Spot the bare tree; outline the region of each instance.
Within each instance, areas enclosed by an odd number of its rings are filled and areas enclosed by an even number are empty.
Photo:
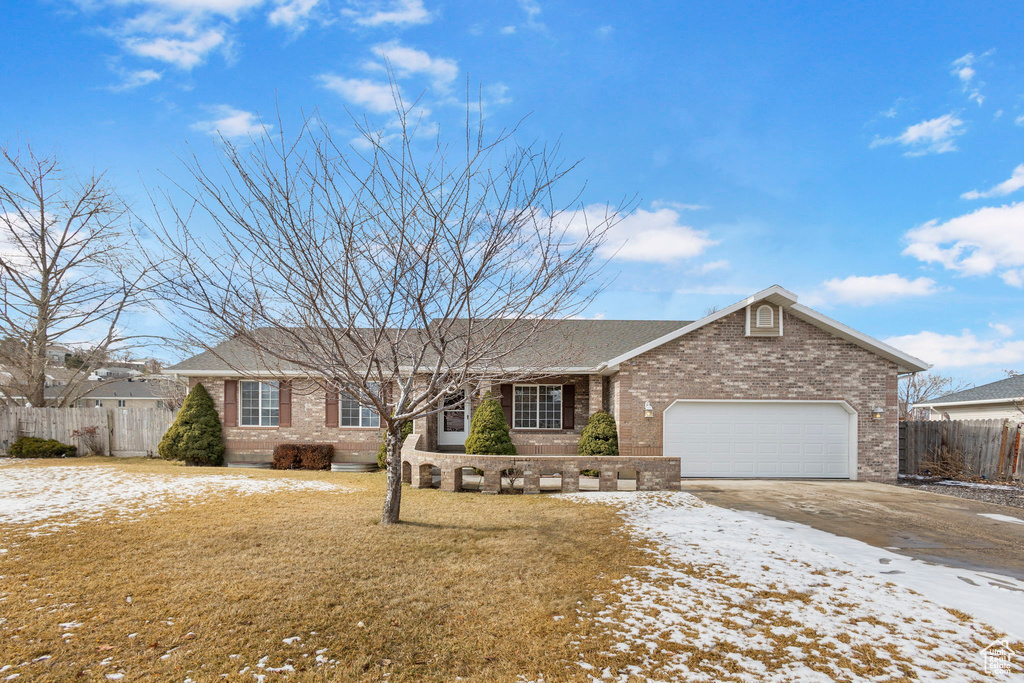
[[[485,139],[481,120],[468,117],[456,144],[447,144],[440,135],[421,142],[415,108],[404,103],[395,87],[396,120],[383,130],[358,121],[359,140],[351,146],[337,143],[326,126],[307,118],[296,136],[260,137],[243,149],[221,140],[221,165],[205,167],[193,153],[185,161],[196,187],[178,187],[192,199],[188,206],[170,201],[172,219],[165,217],[160,228],[176,269],[165,272],[168,299],[174,300],[181,342],[210,350],[215,337],[228,337],[246,349],[249,361],[225,354],[222,360],[242,377],[293,376],[293,390],[341,392],[377,409],[388,444],[387,486],[382,517],[383,524],[398,523],[401,497],[401,428],[406,422],[441,411],[444,396],[465,387],[464,399],[494,383],[544,375],[560,365],[560,352],[528,352],[538,334],[551,334],[555,320],[581,313],[601,286],[594,278],[601,265],[596,253],[619,212],[612,210],[596,221],[578,209],[578,196],[559,204],[555,187],[574,166],[559,163],[556,149],[515,144],[512,128]]]
[[[898,393],[898,401],[899,415],[901,420],[913,419],[915,410],[912,406],[930,399],[934,399],[952,393],[970,388],[971,384],[965,380],[932,372],[924,372],[905,375],[899,378]]]
[[[0,363],[6,371],[0,394],[8,404],[66,405],[78,399],[86,389],[90,358],[104,357],[108,351],[129,342],[123,328],[130,309],[144,303],[143,270],[138,267],[128,208],[98,172],[81,181],[66,173],[55,155],[38,156],[30,146],[22,150],[6,146],[0,150],[0,326],[5,337],[0,346]],[[54,396],[46,397],[47,350],[56,344],[79,348],[88,343],[89,349],[77,366],[67,368]]]

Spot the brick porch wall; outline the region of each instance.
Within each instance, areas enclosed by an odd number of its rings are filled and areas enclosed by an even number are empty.
[[[662,455],[662,413],[676,399],[736,399],[845,400],[858,414],[858,479],[887,482],[895,481],[898,470],[898,417],[896,407],[897,370],[895,364],[786,313],[783,337],[753,338],[745,337],[745,314],[742,310],[624,363],[611,382],[611,396],[618,425],[621,455]],[[869,412],[876,405],[886,407],[884,420],[873,420]],[[643,418],[644,402],[650,400],[654,409],[654,418]]]
[[[306,391],[295,382],[292,392],[292,426],[288,428],[260,427],[224,427],[225,457],[227,462],[242,461],[270,462],[275,445],[285,443],[332,443],[335,448],[334,460],[338,462],[375,462],[382,433],[381,428],[365,428],[345,427],[329,428],[325,426],[325,393],[321,390]],[[223,423],[224,417],[224,378],[204,378],[200,380],[210,393]],[[197,378],[191,378],[190,388],[197,382]]]

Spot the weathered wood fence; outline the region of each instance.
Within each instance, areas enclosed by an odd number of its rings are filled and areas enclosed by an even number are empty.
[[[965,420],[957,421],[944,420],[940,421],[908,421],[900,423],[899,442],[899,473],[914,475],[931,473],[945,475],[950,473],[938,470],[960,466],[964,475],[995,480],[1021,481],[1024,476],[1024,458],[1021,454],[1024,425],[1006,420]]]
[[[174,414],[169,410],[157,408],[46,408],[0,407],[0,455],[7,455],[7,449],[20,435],[52,439],[78,446],[80,454],[88,451],[89,429],[95,429],[95,437],[104,454],[118,456],[137,456],[156,455],[158,443],[173,420]]]

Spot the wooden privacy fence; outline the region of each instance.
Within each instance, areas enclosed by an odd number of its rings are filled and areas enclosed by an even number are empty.
[[[946,476],[954,473],[946,470],[959,468],[963,475],[994,480],[1010,480],[1020,482],[1024,476],[1024,459],[1021,452],[1024,425],[1007,420],[965,420],[957,421],[943,420],[939,421],[908,421],[900,423],[899,440],[899,466],[901,474],[917,475],[929,473]]]
[[[82,435],[91,428],[95,428],[96,438],[104,454],[118,456],[137,456],[156,455],[159,441],[173,420],[174,414],[169,410],[157,408],[46,408],[0,407],[0,455],[6,456],[10,445],[20,436],[30,436],[51,439],[78,446],[80,454],[88,451],[86,437],[72,435],[77,432]]]

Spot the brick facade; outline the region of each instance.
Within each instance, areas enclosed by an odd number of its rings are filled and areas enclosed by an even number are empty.
[[[898,415],[896,407],[897,371],[895,364],[785,312],[783,337],[745,337],[745,312],[741,310],[623,363],[613,380],[615,411],[619,429],[620,452],[624,455],[660,455],[662,451],[662,413],[675,399],[845,400],[858,414],[858,479],[873,481],[895,482],[898,469]],[[872,407],[885,407],[884,420],[871,419]],[[643,418],[644,401],[651,401],[655,417]]]
[[[292,408],[291,427],[224,427],[224,439],[226,450],[226,460],[230,462],[245,461],[263,462],[271,460],[274,446],[281,443],[322,443],[335,445],[334,460],[338,462],[375,462],[382,434],[381,428],[341,427],[326,428],[325,395],[323,389],[305,388],[296,383],[292,387]],[[209,392],[223,422],[224,412],[225,378],[204,378],[200,380]],[[198,379],[194,378],[190,381],[190,389]]]
[[[604,408],[616,416],[621,456],[642,458],[662,456],[662,413],[676,399],[793,400],[843,400],[857,412],[858,479],[889,482],[896,480],[898,420],[896,406],[897,370],[894,363],[783,311],[784,336],[748,337],[745,333],[745,312],[741,310],[624,362],[612,376],[578,375],[551,377],[542,383],[575,385],[574,428],[562,430],[512,430],[512,438],[520,455],[575,455],[581,431],[592,413]],[[380,428],[325,427],[325,396],[320,390],[305,391],[293,386],[291,428],[225,427],[227,460],[269,460],[277,443],[333,443],[336,461],[374,461],[381,436]],[[415,420],[415,431],[428,451],[437,450],[437,415]],[[224,378],[202,379],[223,417]],[[877,405],[886,408],[883,420],[871,419],[871,409]],[[651,401],[654,417],[644,418],[644,402]]]

